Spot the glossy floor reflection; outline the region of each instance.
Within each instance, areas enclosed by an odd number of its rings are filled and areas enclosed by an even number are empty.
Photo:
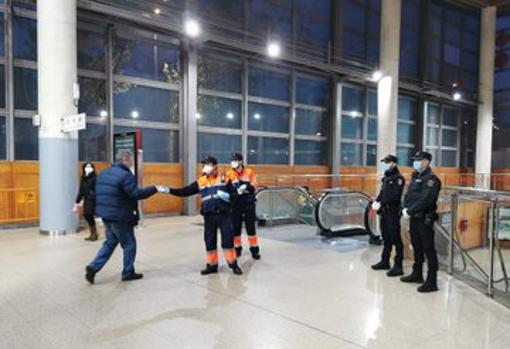
[[[377,259],[380,251],[378,247],[370,247],[358,238],[332,243],[342,248],[323,248],[317,243],[293,241],[282,228],[261,231],[262,260],[254,263],[247,255],[240,258],[245,275],[238,278],[222,267],[219,275],[201,277],[198,273],[204,259],[201,229],[196,218],[175,217],[147,220],[145,228],[137,232],[139,243],[138,271],[145,273],[144,280],[131,283],[119,282],[121,251],[116,252],[111,262],[97,277],[97,285],[89,286],[83,278],[83,269],[101,243],[85,243],[83,235],[55,238],[41,237],[32,229],[7,232],[0,230],[0,348],[436,348],[508,348],[510,341],[510,311],[460,282],[440,273],[440,292],[426,295],[417,294],[414,286],[406,285],[368,268]],[[303,239],[302,227],[288,227],[288,231]]]

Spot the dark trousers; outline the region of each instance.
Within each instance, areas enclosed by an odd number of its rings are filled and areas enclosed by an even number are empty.
[[[438,263],[437,254],[435,248],[434,231],[433,227],[425,224],[423,218],[411,218],[410,225],[411,242],[413,247],[414,255],[414,261],[413,270],[418,273],[422,273],[422,271],[424,260],[425,256],[427,259],[429,274],[434,275],[437,273],[438,267]]]
[[[134,266],[136,255],[137,245],[134,233],[134,225],[120,222],[111,222],[103,221],[106,229],[106,239],[94,260],[88,265],[97,272],[107,263],[119,243],[124,251],[122,278],[132,275],[135,271]]]
[[[236,260],[235,252],[233,251],[234,245],[234,236],[232,226],[232,222],[229,211],[228,213],[216,214],[204,214],[204,239],[206,247],[208,264],[214,265],[218,263],[217,246],[217,233],[219,228],[221,235],[221,246],[223,249],[227,262],[232,263]]]
[[[401,265],[403,260],[403,245],[401,235],[400,215],[397,209],[392,210],[384,207],[381,215],[380,226],[381,230],[384,244],[381,259],[385,262],[389,263],[391,252],[394,245],[396,251],[395,259],[395,264]]]
[[[258,246],[258,242],[256,236],[256,211],[255,204],[243,204],[236,206],[233,210],[232,215],[234,234],[234,238],[235,246],[237,247],[241,246],[241,235],[243,223],[244,222],[249,241],[250,247]]]
[[[95,228],[96,224],[95,222],[94,215],[92,215],[84,214],[84,218],[87,223],[90,229]]]

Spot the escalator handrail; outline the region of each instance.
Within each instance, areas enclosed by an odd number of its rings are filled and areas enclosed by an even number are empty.
[[[274,192],[291,191],[295,191],[302,195],[313,204],[314,209],[314,211],[317,204],[317,199],[316,199],[311,195],[303,188],[298,186],[262,186],[264,187],[259,187],[259,189],[256,194],[256,198],[258,199],[259,195],[265,192]],[[262,219],[259,217],[257,217],[258,220]]]

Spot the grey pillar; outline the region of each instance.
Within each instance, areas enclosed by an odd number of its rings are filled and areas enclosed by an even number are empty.
[[[337,175],[340,173],[341,143],[341,122],[342,100],[342,84],[335,81],[333,87],[332,115],[331,116],[330,150],[331,158],[331,172],[333,175]]]
[[[74,85],[77,81],[77,33],[76,0],[39,0],[38,4],[37,19],[38,41],[38,110],[41,117],[41,126],[39,130],[39,165],[40,187],[40,232],[44,234],[63,234],[76,232],[77,218],[71,211],[78,188],[78,132],[66,133],[61,132],[62,118],[69,115],[76,114],[77,110],[74,101]]]
[[[476,187],[490,189],[491,162],[492,158],[493,109],[493,99],[495,59],[496,13],[497,11],[495,5],[482,9],[481,23],[480,52],[479,81],[479,96],[480,102],[478,106],[476,146],[475,168],[475,172],[477,176]]]
[[[197,109],[197,52],[196,48],[192,43],[186,42],[184,45],[183,73],[182,90],[183,97],[182,126],[182,132],[183,142],[182,157],[184,169],[184,181],[186,185],[196,180],[197,156],[197,121],[196,117]],[[196,201],[195,197],[185,198],[184,207],[184,215],[197,215]]]
[[[380,60],[380,69],[383,75],[382,79],[378,82],[378,123],[377,172],[380,177],[384,174],[383,167],[379,160],[388,154],[396,154],[396,148],[397,119],[398,101],[399,61],[400,39],[401,0],[382,0],[381,23]]]

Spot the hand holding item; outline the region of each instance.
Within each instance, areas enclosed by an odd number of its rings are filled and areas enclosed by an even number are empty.
[[[238,193],[238,195],[242,195],[246,193],[247,189],[247,185],[246,184],[242,184],[244,185],[241,185],[237,191]]]
[[[381,207],[381,203],[377,201],[374,201],[372,204],[372,209],[375,211],[379,211]]]
[[[157,186],[156,187],[156,188],[159,193],[170,194],[171,191],[170,188],[169,188],[165,186],[159,185]]]
[[[72,209],[72,212],[76,214],[80,213],[79,212],[79,204],[77,203],[75,203]]]
[[[402,210],[402,214],[405,219],[409,219],[410,217],[409,213],[408,215],[408,210],[409,209],[405,208]]]
[[[226,202],[230,202],[230,194],[224,191],[219,190],[215,196],[215,197],[220,199]]]

